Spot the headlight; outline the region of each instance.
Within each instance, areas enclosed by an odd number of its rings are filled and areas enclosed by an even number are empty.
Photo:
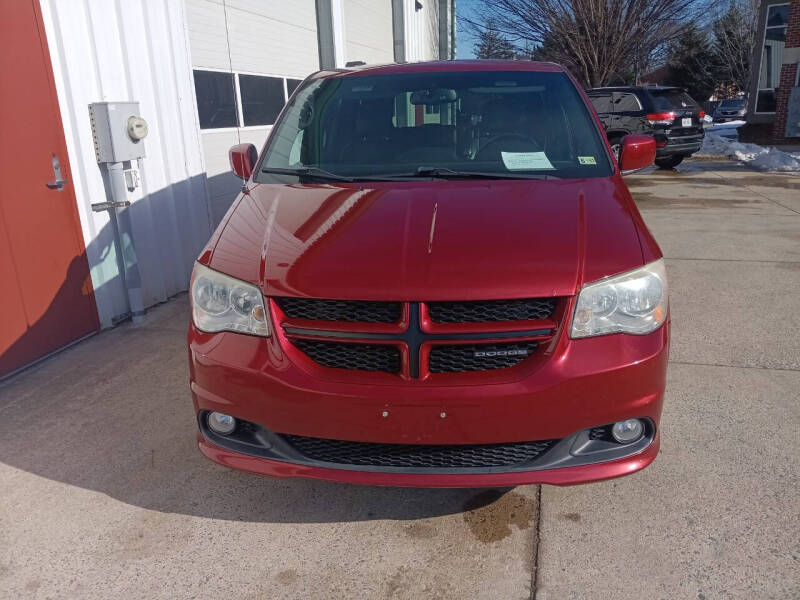
[[[615,333],[646,334],[653,331],[663,324],[667,316],[668,302],[668,290],[666,274],[663,258],[629,272],[585,285],[579,293],[574,314],[571,331],[571,338],[580,338]]]
[[[192,275],[191,296],[193,320],[196,327],[204,332],[217,332],[225,330],[267,337],[270,333],[263,297],[260,290],[251,284],[233,278],[196,263]]]

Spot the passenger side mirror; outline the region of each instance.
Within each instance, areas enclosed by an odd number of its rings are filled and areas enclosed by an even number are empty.
[[[258,153],[256,148],[253,144],[243,143],[231,147],[229,151],[229,158],[232,171],[238,176],[244,180],[249,179],[252,174],[253,170],[258,159]]]
[[[646,135],[628,135],[622,138],[619,160],[619,167],[623,174],[631,173],[649,166],[654,163],[656,152],[656,147],[654,138]]]

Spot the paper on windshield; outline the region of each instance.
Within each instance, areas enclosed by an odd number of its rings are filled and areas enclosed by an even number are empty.
[[[506,168],[510,170],[528,170],[555,169],[544,152],[501,152],[502,159]]]

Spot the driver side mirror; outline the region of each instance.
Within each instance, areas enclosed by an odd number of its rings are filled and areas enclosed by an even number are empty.
[[[628,135],[622,138],[619,160],[619,167],[623,174],[631,173],[652,165],[654,163],[656,152],[655,140],[652,136],[642,135]]]
[[[258,159],[258,153],[256,148],[253,144],[243,143],[231,147],[229,151],[229,158],[232,171],[238,176],[245,180],[249,179],[252,174]]]

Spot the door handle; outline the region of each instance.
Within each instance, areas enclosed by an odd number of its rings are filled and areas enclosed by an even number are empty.
[[[50,189],[55,189],[59,191],[63,191],[63,187],[69,181],[63,178],[58,157],[54,152],[52,155],[52,164],[54,175],[54,181],[46,183],[46,186]]]

